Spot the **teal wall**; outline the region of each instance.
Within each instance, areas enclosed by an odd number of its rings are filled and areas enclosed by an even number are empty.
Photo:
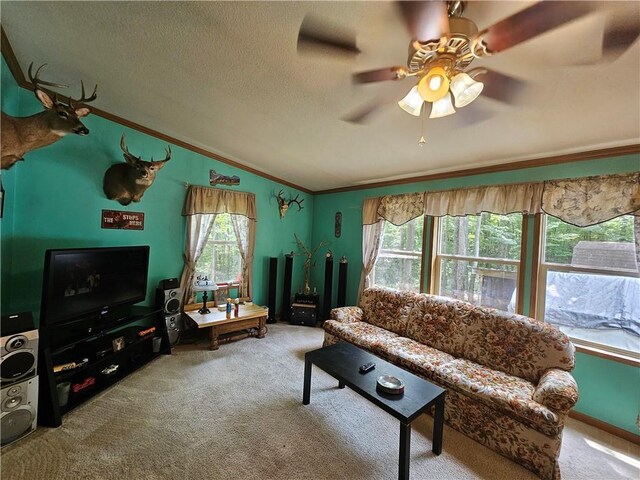
[[[296,249],[294,232],[308,245],[311,240],[314,199],[311,195],[172,145],[172,158],[158,174],[156,181],[145,193],[142,201],[125,207],[105,197],[102,187],[103,174],[112,163],[124,161],[119,145],[121,134],[125,133],[130,151],[147,159],[164,157],[165,142],[97,116],[89,115],[84,122],[91,133],[85,137],[70,135],[51,145],[27,154],[25,160],[2,174],[7,196],[11,201],[5,204],[6,217],[2,219],[2,312],[39,311],[44,253],[46,249],[81,247],[139,245],[150,245],[150,259],[147,304],[154,301],[154,289],[160,279],[180,276],[182,270],[186,223],[181,211],[186,193],[185,182],[196,185],[208,185],[210,168],[226,175],[238,175],[241,181],[239,186],[222,188],[255,193],[258,213],[254,269],[254,301],[263,305],[266,301],[268,257],[277,256],[280,260],[280,280],[277,284],[282,286],[283,254]],[[2,68],[3,110],[24,116],[39,112],[42,108],[31,92],[16,87],[3,61]],[[101,229],[101,209],[145,212],[144,231],[112,230]],[[273,193],[281,190],[305,199],[303,210],[292,209],[281,221]],[[304,274],[300,265],[294,272],[294,288],[303,283]]]
[[[344,255],[349,259],[347,298],[347,305],[355,305],[362,264],[362,207],[364,198],[390,194],[469,187],[473,186],[546,180],[556,178],[565,178],[636,171],[640,170],[640,155],[628,155],[614,158],[608,158],[502,172],[358,190],[339,193],[316,195],[313,223],[313,244],[318,243],[322,239],[332,241],[330,246],[336,258]],[[576,407],[578,411],[637,434],[636,418],[640,413],[640,368],[584,354],[578,354],[574,375],[580,389],[580,399]],[[525,260],[524,311],[528,315],[531,283],[533,232],[533,216],[529,217],[527,245],[528,256]],[[324,268],[316,268],[313,272],[313,283],[322,295]],[[337,211],[341,211],[343,216],[341,238],[334,238],[334,216]],[[425,265],[425,283],[429,273],[429,267]],[[336,293],[334,288],[333,301],[335,306]],[[337,285],[337,273],[334,277],[334,285]]]

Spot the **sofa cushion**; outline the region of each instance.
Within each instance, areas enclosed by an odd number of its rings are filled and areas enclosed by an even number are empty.
[[[451,355],[405,337],[397,337],[387,341],[379,346],[376,350],[377,353],[387,359],[391,362],[430,379],[434,379],[435,368],[455,359]]]
[[[363,322],[347,323],[343,323],[333,320],[326,320],[323,325],[326,332],[340,339],[344,340],[371,351],[377,350],[381,345],[397,336],[396,334],[382,328]]]
[[[363,320],[371,324],[383,328],[404,336],[406,331],[409,314],[418,295],[414,293],[406,291],[398,291],[382,287],[372,287],[364,291],[361,302],[363,311]]]
[[[550,368],[557,368],[570,371],[574,366],[574,347],[567,336],[553,325],[524,316],[476,306],[470,313],[463,357],[478,363],[528,380],[537,384],[543,373]]]
[[[416,301],[410,313],[407,328],[406,336],[420,342],[457,357],[462,357],[464,353],[464,347],[469,314],[476,307],[466,302],[433,295],[421,294]]]
[[[494,406],[516,417],[533,428],[548,435],[554,435],[560,432],[562,428],[561,418],[550,410],[532,399],[535,388],[533,384],[527,380],[492,369],[464,359],[457,359],[436,368],[435,375],[437,380],[446,386],[465,394],[486,404]]]

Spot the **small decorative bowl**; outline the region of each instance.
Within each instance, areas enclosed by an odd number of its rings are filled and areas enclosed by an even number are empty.
[[[386,393],[393,394],[400,394],[404,392],[404,384],[401,380],[394,376],[390,375],[383,375],[377,378],[377,388]]]

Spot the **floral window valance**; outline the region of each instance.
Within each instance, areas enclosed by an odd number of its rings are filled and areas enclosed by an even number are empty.
[[[625,214],[633,214],[640,215],[640,172],[598,176],[573,179],[551,180],[540,182],[487,186],[386,196],[368,199],[363,210],[363,225],[370,225],[384,219],[396,225],[400,225],[423,214],[431,216],[462,216],[489,212],[499,214],[517,213],[532,214],[544,212],[574,225],[583,227],[603,222]]]

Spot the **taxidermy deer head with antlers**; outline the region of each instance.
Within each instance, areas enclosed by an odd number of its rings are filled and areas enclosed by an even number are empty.
[[[113,164],[105,173],[103,184],[104,191],[108,199],[116,200],[123,205],[127,205],[132,202],[139,202],[146,190],[152,185],[155,180],[157,172],[171,159],[171,150],[169,145],[166,151],[166,156],[164,160],[160,161],[153,161],[152,157],[150,161],[145,161],[129,152],[125,142],[125,135],[123,133],[120,144],[126,163]]]
[[[301,205],[304,199],[298,200],[299,195],[297,195],[293,198],[286,200],[284,197],[284,191],[280,189],[280,191],[276,196],[275,194],[279,206],[280,218],[284,218],[287,212],[290,205],[294,202],[298,207],[298,211],[302,210],[304,207]]]
[[[86,97],[84,86],[81,81],[82,95],[80,99],[74,100],[69,96],[66,103],[58,101],[57,94],[51,96],[40,88],[42,84],[57,87],[65,87],[67,86],[44,81],[39,79],[39,73],[46,64],[41,65],[32,75],[33,62],[29,67],[28,74],[34,90],[36,97],[45,108],[44,111],[28,117],[13,117],[2,112],[1,133],[1,169],[9,169],[18,161],[23,160],[23,156],[32,150],[46,146],[55,142],[67,134],[87,135],[89,131],[79,119],[90,114],[90,109],[83,105],[96,99],[97,84],[91,96]]]

